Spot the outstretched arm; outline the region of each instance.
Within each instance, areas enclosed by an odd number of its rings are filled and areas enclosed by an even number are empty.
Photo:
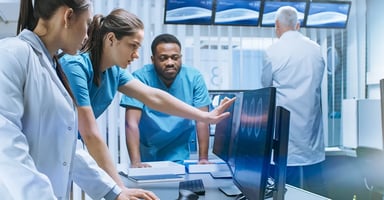
[[[219,107],[215,107],[217,108],[210,112],[205,112],[200,110],[181,101],[169,94],[161,90],[150,87],[142,83],[138,80],[132,80],[127,83],[119,88],[119,91],[129,96],[137,99],[153,109],[172,115],[180,116],[181,117],[204,122],[209,123],[215,124],[225,118],[229,116],[229,112],[224,112],[235,100],[235,98],[231,99],[224,99]]]
[[[200,121],[196,121],[196,126],[198,141],[199,149],[198,153],[199,155],[199,164],[207,164],[209,163],[208,159],[209,139],[210,134],[209,131],[209,123],[207,123]],[[205,112],[208,112],[208,106],[200,108],[199,109]]]

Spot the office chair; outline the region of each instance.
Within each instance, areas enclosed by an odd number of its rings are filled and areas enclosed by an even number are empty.
[[[370,199],[372,200],[374,196],[380,195],[382,198],[384,195],[384,171],[383,173],[384,165],[384,150],[370,147],[365,147],[359,146],[356,150],[358,162],[362,171],[362,175],[364,176],[364,182],[366,187],[369,191],[370,195]]]

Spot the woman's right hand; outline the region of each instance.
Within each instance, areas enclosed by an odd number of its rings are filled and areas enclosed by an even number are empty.
[[[161,200],[152,192],[147,190],[141,189],[135,189],[123,188],[121,193],[120,193],[116,199],[117,200]]]
[[[213,124],[217,124],[218,123],[222,120],[230,115],[230,113],[229,112],[225,112],[234,102],[236,99],[236,97],[234,97],[230,99],[226,97],[220,102],[220,105],[218,106],[213,110],[208,113],[207,118],[205,122]]]

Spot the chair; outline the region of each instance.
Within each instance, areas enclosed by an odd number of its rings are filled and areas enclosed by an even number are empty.
[[[364,182],[366,187],[370,192],[370,196],[372,200],[372,197],[376,195],[384,196],[384,152],[382,149],[378,149],[370,147],[365,147],[359,146],[356,150],[358,162],[362,171],[362,175],[364,176]]]

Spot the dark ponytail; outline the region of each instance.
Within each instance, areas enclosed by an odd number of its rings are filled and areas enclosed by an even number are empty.
[[[37,21],[34,16],[33,11],[33,9],[32,0],[21,0],[20,2],[20,6],[19,17],[17,27],[17,34],[19,34],[22,30],[26,28],[27,29],[32,30],[36,27]]]
[[[135,15],[123,9],[115,9],[108,15],[104,17],[102,15],[98,15],[94,16],[93,21],[88,30],[88,39],[85,44],[81,51],[84,52],[89,52],[91,61],[94,72],[94,82],[96,86],[99,86],[101,82],[101,68],[100,64],[103,51],[103,43],[105,35],[110,32],[113,32],[118,40],[120,40],[125,36],[132,36],[144,28],[142,21]]]
[[[83,12],[88,10],[91,5],[89,0],[35,0],[33,5],[31,0],[20,0],[20,9],[18,22],[17,27],[17,34],[19,34],[23,29],[27,29],[31,31],[35,29],[40,18],[44,20],[49,20],[61,6],[66,6],[73,9],[75,14],[79,14]],[[70,95],[75,104],[76,104],[73,94],[69,86],[69,83],[58,61],[58,56],[55,54],[53,58],[56,64],[56,72],[59,78],[66,89]]]

